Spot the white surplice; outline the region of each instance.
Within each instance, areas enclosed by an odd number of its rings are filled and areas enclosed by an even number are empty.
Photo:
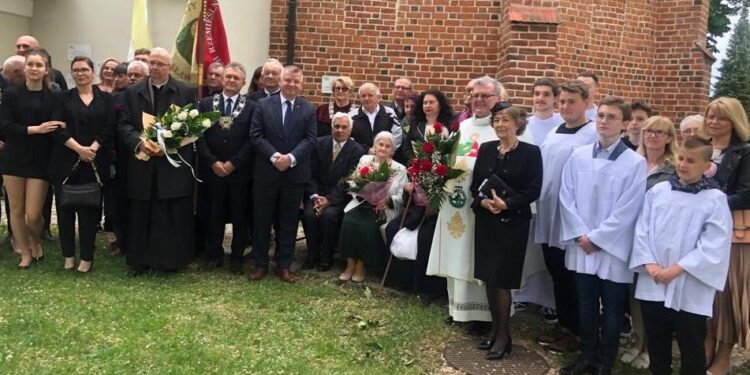
[[[646,178],[646,161],[642,156],[620,144],[625,150],[614,160],[594,158],[595,144],[578,147],[569,158],[563,170],[560,192],[561,234],[560,239],[565,246],[566,255],[565,260],[566,268],[579,273],[595,275],[602,279],[620,283],[633,283],[633,275],[628,266],[631,254],[636,220],[641,210],[645,196]],[[584,234],[600,249],[587,255],[574,240]]]
[[[446,277],[449,300],[449,313],[455,321],[492,321],[484,287],[474,276],[474,238],[475,216],[470,207],[472,200],[470,189],[473,170],[480,143],[498,139],[490,122],[490,116],[482,118],[472,117],[461,122],[459,143],[456,149],[454,168],[460,168],[466,172],[459,178],[449,181],[447,185],[450,196],[441,206],[433,238],[426,274]]]
[[[636,227],[633,252],[629,265],[632,271],[639,272],[635,298],[648,301],[663,302],[665,307],[678,311],[684,311],[712,318],[713,303],[715,292],[724,288],[729,264],[731,244],[732,216],[728,207],[726,195],[717,189],[702,190],[696,194],[672,190],[671,182],[665,181],[656,185],[647,193],[643,211],[638,219]],[[657,284],[646,271],[644,265],[653,263],[657,264],[663,268],[678,264],[686,271],[667,284]]]
[[[536,203],[537,211],[534,229],[534,242],[538,244],[548,244],[553,247],[562,248],[560,241],[560,226],[561,220],[559,210],[559,193],[562,170],[569,157],[575,148],[583,145],[593,143],[598,139],[594,123],[589,123],[573,134],[556,133],[556,127],[548,135],[540,148],[542,156],[543,168],[543,180],[540,196]]]

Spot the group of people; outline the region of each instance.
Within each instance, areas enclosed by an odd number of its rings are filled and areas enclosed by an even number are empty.
[[[198,90],[172,77],[170,53],[162,48],[138,50],[129,64],[107,58],[97,75],[89,57],[74,57],[69,68],[76,86],[68,91],[49,55],[31,35],[18,38],[17,55],[5,60],[0,81],[0,137],[4,145],[0,167],[9,204],[13,247],[20,255],[19,268],[26,269],[43,257],[44,205],[50,184],[56,197],[60,242],[66,270],[91,271],[102,207],[60,206],[63,185],[102,184],[104,213],[112,220],[117,246],[125,255],[130,277],[149,270],[178,271],[203,250],[206,270],[223,267],[225,224],[232,224],[230,272],[244,274],[244,251],[251,244],[253,264],[246,273],[251,281],[262,280],[270,270],[269,250],[273,244],[275,273],[284,283],[296,282],[291,268],[300,220],[308,247],[301,269],[331,270],[337,251],[344,267],[338,277],[343,282],[364,282],[368,271],[381,270],[400,231],[416,232],[416,259],[394,259],[385,278],[390,286],[410,290],[428,301],[448,295],[448,313],[454,322],[491,322],[488,336],[478,344],[490,360],[501,360],[513,349],[509,326],[513,302],[536,302],[556,311],[557,326],[536,341],[553,352],[581,351],[576,361],[560,369],[561,374],[610,374],[617,355],[621,328],[629,313],[638,339],[633,352],[626,351],[622,359],[646,358],[653,374],[670,374],[672,336],[680,343],[682,374],[725,374],[733,345],[747,346],[750,312],[747,246],[733,217],[750,207],[750,124],[739,101],[722,97],[710,103],[703,114],[686,117],[677,130],[671,119],[655,115],[647,103],[597,94],[598,77],[590,71],[560,85],[551,78],[539,78],[532,88],[533,112],[515,105],[499,81],[485,75],[466,84],[464,111],[455,115],[445,93],[432,89],[416,94],[409,79],[400,76],[393,83],[393,102],[385,103],[378,85],[368,81],[357,86],[345,75],[334,79],[330,101],[316,107],[302,97],[303,70],[270,58],[251,75],[248,94],[241,93],[249,78],[242,63],[214,63],[208,69],[205,86]],[[460,134],[450,162],[465,173],[447,183],[448,198],[439,211],[409,203],[417,187],[407,173],[417,143],[432,135],[448,137],[455,130]],[[173,167],[162,152],[147,146],[142,138],[144,113],[161,117],[171,105],[185,106],[193,103],[200,112],[217,111],[222,115],[199,140],[176,150],[188,166]],[[354,170],[381,168],[386,163],[392,175],[384,198],[375,203],[349,191],[346,181]],[[81,253],[76,267],[76,216]]]

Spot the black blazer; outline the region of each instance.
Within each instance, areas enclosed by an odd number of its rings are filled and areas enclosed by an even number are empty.
[[[269,96],[274,96],[279,95],[280,91],[280,90],[270,95],[266,94],[265,90],[261,89],[252,93],[247,93],[246,96],[250,101],[256,102],[260,100]]]
[[[742,141],[733,132],[729,146],[725,151],[721,162],[718,166],[714,179],[720,184],[722,191],[728,196],[728,204],[731,210],[750,209],[750,144]]]
[[[475,200],[478,196],[479,188],[482,182],[494,173],[515,190],[517,194],[505,200],[508,208],[497,215],[504,217],[525,218],[531,218],[530,204],[538,198],[541,192],[542,176],[542,161],[540,149],[534,145],[519,141],[518,146],[504,156],[501,170],[495,170],[498,165],[498,147],[501,141],[495,140],[481,144],[473,172],[472,182],[470,190]]]
[[[374,125],[372,128],[366,113],[365,115],[362,106],[358,109],[356,114],[352,117],[353,124],[351,136],[354,140],[362,145],[368,150],[372,147],[375,136],[382,131],[386,131],[391,132],[393,126],[399,124],[398,119],[393,115],[386,111],[385,107],[381,104],[375,118]]]
[[[118,133],[126,148],[126,153],[128,160],[128,178],[127,187],[128,195],[131,199],[144,200],[151,199],[152,184],[157,183],[157,199],[165,199],[189,196],[193,194],[193,177],[189,168],[184,166],[176,168],[169,164],[165,157],[153,157],[144,162],[135,158],[136,148],[141,141],[140,136],[143,128],[142,119],[143,112],[159,116],[164,114],[172,103],[181,107],[195,102],[196,91],[193,87],[171,77],[162,89],[164,97],[160,102],[159,108],[153,108],[149,89],[150,79],[146,79],[127,88],[125,92],[123,109],[121,119],[118,125]],[[192,165],[194,162],[193,147],[187,146],[178,150],[181,156]]]
[[[294,122],[288,132],[284,130],[282,122],[282,104],[280,95],[272,95],[259,101],[254,113],[250,132],[250,136],[255,150],[255,155],[253,171],[253,179],[257,181],[270,182],[277,182],[284,174],[289,182],[295,184],[307,184],[310,180],[310,160],[315,144],[317,125],[314,106],[303,98],[298,95],[294,101],[293,116]],[[284,172],[277,170],[270,161],[272,156],[276,152],[283,154],[293,154],[298,164]]]
[[[27,176],[21,172],[26,169],[32,169],[31,175],[46,175],[48,168],[52,142],[51,134],[39,135],[29,135],[27,128],[51,120],[67,121],[60,93],[55,93],[45,88],[38,94],[31,92],[23,85],[11,86],[3,91],[3,100],[0,106],[0,139],[6,142],[2,160],[3,172],[19,173],[20,176]],[[40,102],[36,102],[31,98],[39,95]]]
[[[62,94],[62,103],[70,120],[65,129],[59,129],[53,132],[53,145],[49,167],[49,174],[53,177],[64,177],[70,174],[72,168],[78,158],[78,154],[63,144],[71,137],[81,145],[88,146],[96,140],[101,146],[94,161],[101,177],[103,179],[109,174],[110,152],[116,127],[116,115],[114,111],[113,98],[111,94],[102,91],[94,85],[93,90],[94,98],[88,106],[87,114],[76,87]]]
[[[350,139],[344,145],[335,161],[333,161],[333,137],[329,135],[317,138],[311,166],[312,174],[312,178],[306,190],[305,199],[309,199],[311,195],[316,194],[326,197],[329,202],[332,206],[342,206],[346,204],[351,197],[346,191],[346,186],[341,180],[349,175],[356,167],[361,157],[366,154],[366,150],[362,146]]]
[[[250,100],[246,100],[245,107],[235,119],[232,126],[225,131],[218,122],[204,132],[204,136],[197,141],[197,147],[199,159],[200,173],[206,181],[218,181],[223,180],[229,183],[245,184],[249,182],[252,176],[253,149],[250,139],[250,129],[252,118],[256,104]],[[218,177],[210,168],[217,161],[231,161],[236,168],[234,172],[226,177]],[[202,99],[199,103],[198,108],[200,112],[206,112],[214,110],[213,105],[213,96]],[[224,106],[223,95],[219,94],[219,112]]]

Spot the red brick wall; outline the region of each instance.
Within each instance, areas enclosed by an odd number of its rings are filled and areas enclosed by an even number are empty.
[[[550,76],[562,81],[573,78],[582,70],[592,70],[600,76],[600,93],[650,101],[659,112],[679,120],[683,115],[700,111],[707,102],[711,62],[697,46],[705,41],[707,0],[600,0],[595,3],[587,0],[364,0],[298,0],[295,60],[305,71],[306,96],[317,104],[328,100],[320,91],[320,77],[324,75],[349,75],[358,85],[365,81],[373,81],[380,85],[385,100],[389,100],[391,81],[398,76],[411,77],[416,91],[433,88],[444,90],[458,110],[463,86],[469,79],[485,74],[498,78],[508,89],[514,102],[530,105],[530,86],[537,77]],[[270,40],[270,56],[286,61],[286,25],[287,1],[272,0]]]

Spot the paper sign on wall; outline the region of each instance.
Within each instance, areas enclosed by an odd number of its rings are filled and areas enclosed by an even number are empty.
[[[89,44],[68,44],[68,61],[72,61],[75,57],[79,56],[83,56],[91,58],[92,56],[92,46]]]

